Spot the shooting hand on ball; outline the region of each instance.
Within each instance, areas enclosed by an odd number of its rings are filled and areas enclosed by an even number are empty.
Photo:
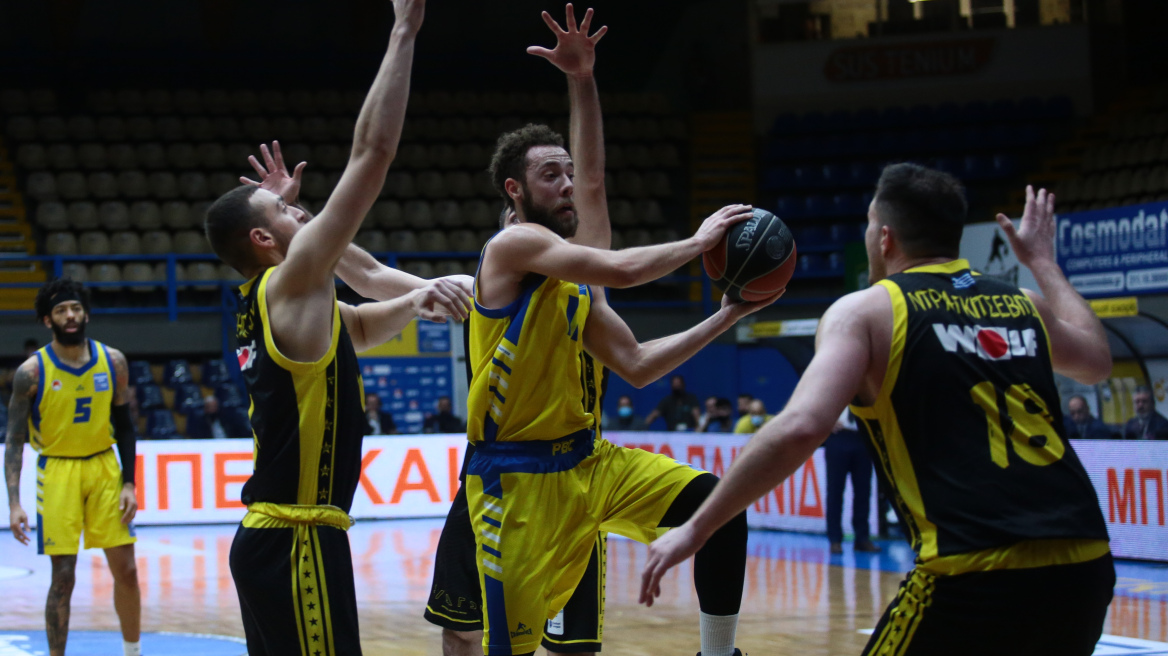
[[[704,221],[692,238],[699,245],[702,253],[715,247],[725,234],[728,229],[735,224],[751,218],[753,211],[753,207],[749,205],[731,205],[722,208],[713,214]]]

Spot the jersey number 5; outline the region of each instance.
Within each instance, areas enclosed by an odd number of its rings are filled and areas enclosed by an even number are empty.
[[[76,399],[75,413],[74,416],[73,423],[85,423],[89,421],[91,416],[91,410],[90,406],[92,401],[92,397],[81,397]]]
[[[1039,466],[1049,465],[1061,459],[1065,452],[1065,445],[1053,427],[1052,417],[1044,400],[1028,385],[1012,385],[1003,392],[988,381],[975,385],[970,391],[972,400],[985,411],[990,445],[990,452],[993,462],[1003,469],[1009,466],[1007,441],[1011,443],[1017,456],[1027,463]]]

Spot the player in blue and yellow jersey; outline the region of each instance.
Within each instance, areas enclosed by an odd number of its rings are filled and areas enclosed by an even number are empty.
[[[333,194],[316,218],[287,202],[289,176],[280,175],[255,186],[246,184],[220,197],[208,210],[204,227],[218,257],[249,279],[239,291],[236,333],[239,363],[252,401],[251,419],[255,431],[254,472],[240,495],[248,509],[231,547],[230,564],[239,597],[249,655],[349,656],[361,653],[351,555],[346,532],[352,522],[348,514],[360,476],[364,421],[362,381],[355,353],[393,338],[416,316],[444,321],[449,314],[465,319],[470,299],[450,281],[435,281],[392,300],[353,307],[336,301],[334,270],[379,193],[399,142],[407,103],[414,44],[424,16],[425,0],[394,0],[395,21],[385,57],[357,118],[350,158]],[[276,169],[275,155],[263,148],[268,171]]]
[[[792,474],[825,439],[847,405],[868,434],[877,465],[905,522],[917,560],[862,653],[869,656],[1091,655],[1101,634],[1116,579],[1105,522],[1093,487],[1064,430],[1053,371],[1090,385],[1110,376],[1111,358],[1103,325],[1062,274],[1054,258],[1054,196],[1030,187],[1020,228],[999,214],[998,220],[1020,262],[1032,271],[1043,295],[973,272],[958,255],[967,208],[962,185],[950,175],[907,163],[885,168],[870,207],[866,238],[872,287],[837,300],[820,321],[816,353],[783,412],[759,430],[705,505],[685,526],[651,547],[641,595],[646,603],[659,593],[660,575],[695,551],[715,528]]]
[[[484,248],[478,271],[468,350],[473,375],[468,404],[468,438],[476,445],[466,475],[467,497],[478,549],[476,556],[483,593],[484,645],[486,656],[532,654],[540,643],[546,621],[562,609],[583,575],[599,529],[649,542],[662,530],[686,520],[713,486],[714,477],[660,455],[617,447],[596,436],[586,368],[589,355],[636,386],[643,386],[674,369],[742,317],[772,302],[737,305],[726,302],[717,314],[686,332],[641,345],[606,301],[602,287],[628,287],[661,278],[716,244],[729,226],[750,216],[749,206],[731,206],[716,212],[690,239],[652,247],[608,251],[570,243],[579,225],[574,198],[573,165],[560,136],[544,126],[531,125],[500,137],[490,166],[494,184],[517,215],[518,223],[500,232]],[[731,656],[745,570],[746,525],[744,513],[709,543],[695,561],[695,581],[701,609],[702,654]]]
[[[51,656],[60,656],[65,653],[79,541],[83,534],[85,548],[103,548],[114,580],[114,604],[121,626],[126,656],[139,655],[140,619],[140,595],[134,553],[134,534],[131,522],[137,510],[135,487],[135,432],[128,405],[128,368],[125,356],[117,350],[85,337],[90,307],[88,290],[80,283],[64,278],[43,285],[35,299],[37,319],[53,332],[53,340],[18,367],[9,408],[8,437],[5,449],[5,470],[10,510],[10,523],[15,539],[28,545],[28,517],[19,499],[19,481],[26,438],[37,453],[37,552],[51,557],[52,577],[46,605],[46,627]]]

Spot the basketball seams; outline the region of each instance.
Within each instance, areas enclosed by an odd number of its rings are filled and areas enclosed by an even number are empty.
[[[777,267],[773,270],[767,273],[756,277],[740,285],[735,285],[739,290],[739,296],[746,300],[750,300],[743,297],[743,293],[756,294],[761,298],[753,300],[762,300],[785,289],[790,280],[790,276],[787,277],[787,282],[776,288],[767,290],[747,289],[748,286],[755,281],[762,279],[784,269],[789,263],[794,264],[792,259],[795,254],[795,249],[793,248],[791,254]]]
[[[742,272],[759,247],[765,243],[766,239],[764,239],[771,226],[777,218],[772,215],[766,227],[762,230],[755,243],[748,253],[744,257],[742,262],[734,276],[727,280],[727,285],[743,287],[737,284],[737,278]],[[726,238],[722,242],[729,242]],[[727,254],[727,267],[728,265],[728,252]],[[726,248],[729,248],[728,243]]]
[[[753,282],[767,277],[782,269],[791,259],[795,252],[794,246],[792,246],[791,253],[772,270],[757,276],[740,284],[738,283],[733,283],[737,286],[744,289]],[[785,287],[785,284],[784,286],[775,289],[770,293],[776,293]]]

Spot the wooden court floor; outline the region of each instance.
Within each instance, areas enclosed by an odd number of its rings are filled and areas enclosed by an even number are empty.
[[[868,637],[859,631],[873,627],[911,563],[912,554],[903,542],[884,542],[885,554],[829,556],[825,537],[752,531],[738,645],[753,656],[795,654],[806,656],[853,656],[859,654]],[[434,553],[442,523],[438,520],[361,522],[351,532],[364,652],[368,655],[440,655],[439,630],[420,618],[429,591]],[[237,601],[228,566],[228,554],[235,526],[139,528],[138,559],[143,595],[143,631],[164,631],[243,636]],[[628,656],[689,655],[698,651],[697,603],[688,566],[673,571],[665,582],[662,599],[650,610],[636,604],[641,569],[646,556],[645,546],[614,537],[609,544],[605,654]],[[1106,633],[1168,643],[1168,567],[1122,563],[1118,568],[1119,582]],[[43,631],[43,604],[49,581],[49,561],[4,533],[0,533],[0,626],[5,630]],[[112,603],[112,583],[99,551],[86,551],[79,558],[71,625],[76,630],[117,630]]]

